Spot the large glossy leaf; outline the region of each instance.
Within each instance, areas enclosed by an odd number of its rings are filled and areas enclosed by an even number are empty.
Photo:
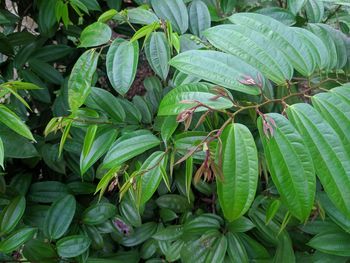
[[[247,127],[241,124],[231,124],[225,128],[221,136],[222,144],[222,156],[218,156],[218,159],[222,158],[223,180],[217,179],[217,189],[219,201],[225,217],[227,220],[232,221],[243,215],[249,208],[254,198],[257,186],[258,176],[258,162],[257,151],[253,137]]]
[[[287,234],[283,234],[279,236],[279,242],[277,246],[276,252],[274,258],[274,263],[284,262],[287,263],[295,263],[296,261],[296,259],[294,253],[292,242],[290,238]]]
[[[307,48],[305,43],[299,38],[297,34],[288,27],[274,19],[263,15],[252,13],[237,13],[228,18],[229,20],[234,23],[239,25],[246,26],[254,30],[263,34],[270,40],[272,45],[274,45],[282,51],[290,61],[296,70],[303,75],[308,76],[314,72],[315,68],[315,62],[312,57]]]
[[[285,84],[286,80],[290,80],[293,75],[293,67],[282,52],[277,48],[262,34],[241,25],[222,25],[214,27],[207,30],[204,34],[212,45],[224,51],[239,57],[246,62],[260,70],[263,74],[277,84]]]
[[[300,11],[304,4],[305,4],[306,0],[287,0],[287,4],[288,8],[292,13],[296,15]]]
[[[312,103],[315,108],[320,112],[323,117],[332,127],[337,133],[340,137],[347,152],[350,152],[350,104],[343,100],[335,93],[331,93],[327,92],[328,93],[320,93],[312,97]]]
[[[340,211],[334,205],[324,192],[321,192],[317,194],[317,198],[320,202],[322,207],[325,211],[326,213],[332,220],[334,222],[348,233],[350,233],[350,218]],[[321,224],[324,225],[326,224]]]
[[[134,157],[160,144],[160,140],[150,132],[146,130],[136,130],[138,131],[131,132],[122,136],[115,142],[107,153],[105,157],[103,162],[103,166],[108,168],[120,165]]]
[[[123,122],[125,119],[125,112],[122,106],[116,97],[114,96],[109,92],[103,89],[99,88],[93,87],[91,91],[90,95],[87,99],[86,103],[85,103],[88,107],[102,111],[106,113],[107,113],[108,117],[117,122]]]
[[[207,6],[203,1],[199,0],[195,0],[188,6],[189,20],[189,27],[191,32],[201,38],[204,31],[205,30],[209,28],[211,24],[211,19],[209,11]]]
[[[228,244],[227,248],[227,252],[231,261],[233,262],[242,263],[249,262],[248,256],[243,244],[240,239],[238,235],[230,232],[226,233]]]
[[[156,151],[158,152],[155,152],[148,158],[146,160],[143,164],[140,169],[140,171],[148,171],[141,175],[141,187],[139,200],[140,204],[144,204],[150,199],[157,189],[160,183],[162,178],[160,166],[164,166],[166,158],[164,157],[165,153],[160,151]]]
[[[317,23],[322,21],[324,14],[324,6],[323,1],[313,0],[307,0],[305,5],[305,9],[308,21],[312,23]]]
[[[59,238],[63,236],[68,229],[71,223],[75,213],[76,207],[76,202],[74,196],[70,195],[66,195],[66,196],[54,202],[51,206],[45,219],[44,226],[44,232],[49,238],[54,240]]]
[[[132,24],[152,24],[159,21],[159,19],[153,12],[143,8],[144,7],[139,7],[137,8],[132,8],[127,11],[128,18]]]
[[[54,259],[55,258],[57,258],[57,254],[55,250],[51,244],[38,239],[33,239],[26,243],[23,250],[23,254],[27,260],[31,261],[32,262],[37,262],[48,263]]]
[[[160,1],[156,0],[151,0],[152,7],[159,18],[170,21],[172,25],[172,26],[178,33],[182,34],[186,32],[188,28],[188,15],[186,7],[183,1],[184,0],[164,0]]]
[[[147,40],[145,45],[145,49],[146,57],[150,65],[153,70],[158,76],[164,80],[166,80],[169,70],[169,65],[168,63],[170,59],[170,49],[169,44],[164,33],[162,32],[153,32]]]
[[[121,243],[123,246],[130,247],[138,245],[144,242],[148,239],[156,232],[157,228],[157,224],[154,222],[148,222],[141,225],[142,226],[136,228],[132,234],[123,237]]]
[[[12,111],[5,106],[4,105],[0,105],[0,122],[1,122],[12,130],[20,135],[29,139],[35,141],[33,136],[30,130],[29,129],[19,117]]]
[[[5,253],[5,254],[10,253],[17,249],[24,243],[29,240],[33,238],[33,237],[37,231],[37,229],[35,228],[31,228],[25,227],[27,228],[23,228],[19,229],[12,233],[0,242],[0,252]]]
[[[37,182],[32,184],[29,191],[28,195],[28,199],[33,202],[45,203],[49,203],[53,202],[62,197],[68,194],[68,187],[64,184],[60,182],[56,181],[44,181],[40,182]]]
[[[213,244],[217,241],[221,234],[216,231],[215,232],[211,232],[203,234],[200,238],[197,237],[187,240],[184,245],[181,251],[181,258],[182,262],[186,263],[190,263],[193,262],[194,257],[198,263],[211,262],[222,262],[222,258],[221,261],[209,261],[211,260],[206,261],[208,254],[213,251]],[[203,246],[203,243],[207,245]]]
[[[60,239],[57,243],[57,251],[60,256],[66,258],[70,258],[75,257],[85,252],[89,247],[91,243],[90,239],[87,237],[83,235],[73,235],[75,236],[70,236]]]
[[[342,232],[324,232],[326,233],[321,233],[312,238],[309,242],[308,245],[315,249],[316,249],[327,254],[337,255],[339,256],[350,257],[350,234]]]
[[[110,218],[115,215],[116,211],[116,206],[112,204],[100,202],[89,207],[85,210],[82,216],[82,220],[84,224],[91,225],[96,225],[101,224],[105,222]]]
[[[17,225],[21,219],[24,213],[26,205],[26,201],[24,197],[22,196],[18,196],[11,201],[10,204],[3,209],[0,215],[0,233],[5,234],[10,233]]]
[[[108,77],[114,89],[119,93],[123,95],[128,91],[135,77],[137,68],[139,53],[139,47],[137,41],[131,42],[120,38],[116,38],[113,42],[109,48],[107,55],[107,59],[106,64]]]
[[[188,84],[176,87],[168,93],[166,95],[161,102],[159,108],[158,115],[177,115],[185,110],[196,106],[199,102],[211,108],[216,109],[225,109],[229,108],[233,106],[232,102],[228,99],[222,97],[216,98],[217,94],[214,92],[213,85],[205,83],[195,83],[193,84]],[[205,107],[198,107],[195,111],[197,112],[209,110]]]
[[[4,147],[3,142],[0,136],[0,165],[4,170],[4,154],[5,156],[4,151]]]
[[[321,69],[326,69],[329,67],[330,61],[329,52],[327,49],[327,47],[323,41],[317,36],[311,32],[303,28],[296,27],[290,28],[297,33],[302,41],[304,41],[310,53],[313,57],[316,62],[317,66]]]
[[[83,53],[75,64],[72,70],[68,83],[68,101],[70,108],[72,112],[76,112],[81,105],[83,105],[91,90],[92,78],[96,70],[98,58],[99,56],[93,48]]]
[[[294,25],[296,23],[296,19],[295,15],[288,10],[285,9],[280,7],[267,7],[256,10],[255,13],[256,13],[265,15],[275,19],[284,24],[288,26]]]
[[[107,151],[115,140],[117,136],[117,132],[115,130],[111,129],[110,130],[104,129],[97,133],[97,134],[92,144],[90,149],[87,153],[87,154],[82,153],[80,157],[80,166],[81,174],[85,174],[90,167]]]
[[[249,94],[256,95],[260,93],[259,87],[256,85],[246,85],[242,83],[246,78],[251,78],[255,84],[259,84],[259,78],[262,79],[261,73],[251,66],[242,60],[234,56],[220,52],[215,51],[195,50],[191,50],[179,54],[170,61],[170,64],[183,73],[190,74],[202,79],[209,81],[227,88]]]
[[[274,183],[284,202],[287,206],[290,212],[299,220],[304,221],[308,218],[313,206],[316,188],[316,177],[310,154],[300,134],[286,118],[279,114],[275,113],[265,114],[265,121],[260,117],[258,121],[258,125],[260,136],[262,140],[267,164]],[[271,125],[273,130],[273,134],[269,139],[264,133],[264,125]]]
[[[321,27],[326,30],[328,34],[332,40],[334,42],[337,54],[337,61],[336,68],[339,69],[344,67],[347,61],[347,53],[346,46],[344,40],[346,38],[347,38],[340,30],[336,30],[336,29],[326,24],[316,24],[320,27]]]
[[[350,197],[350,161],[349,156],[339,136],[330,125],[314,108],[307,104],[301,103],[290,106],[287,110],[287,114],[289,118],[302,135],[306,145],[311,153],[316,173],[329,197],[339,210],[350,216],[350,204],[348,201]]]
[[[337,68],[338,60],[338,56],[336,46],[332,38],[326,29],[318,24],[309,24],[308,27],[312,33],[313,32],[317,37],[319,37],[326,46],[328,51],[330,60],[328,65],[326,69],[330,70],[331,69]]]
[[[110,39],[112,35],[112,31],[110,27],[106,24],[101,22],[95,22],[88,26],[83,30],[81,34],[80,39],[81,42],[80,47],[89,47],[98,46],[107,43]]]

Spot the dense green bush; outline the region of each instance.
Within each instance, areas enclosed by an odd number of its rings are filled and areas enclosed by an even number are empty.
[[[350,29],[349,2],[333,0],[231,0],[39,0],[0,1],[0,164],[3,170],[0,180],[0,261],[51,262],[292,262],[350,262],[350,86],[348,82],[350,62]]]

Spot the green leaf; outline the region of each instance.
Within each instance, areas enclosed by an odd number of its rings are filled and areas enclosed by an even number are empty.
[[[247,218],[242,216],[243,217],[238,218],[238,219],[233,221],[228,224],[228,227],[229,231],[233,233],[246,232],[250,230],[256,226]]]
[[[313,57],[317,65],[320,69],[328,69],[330,64],[330,54],[324,42],[317,36],[311,32],[303,28],[295,27],[290,28],[297,33],[302,41],[304,41],[310,53]]]
[[[147,103],[146,98],[147,97],[142,97],[138,95],[137,95],[133,97],[132,101],[135,106],[139,111],[141,113],[142,119],[141,118],[142,123],[144,123],[148,124],[152,123],[152,115],[153,115],[149,104]]]
[[[59,71],[49,64],[38,59],[29,59],[29,65],[33,72],[45,80],[49,82],[57,85],[61,85],[64,79]]]
[[[241,25],[219,25],[211,28],[204,32],[204,34],[211,44],[223,51],[236,56],[240,58],[252,66],[260,70],[265,76],[273,81],[277,84],[285,84],[286,80],[290,80],[293,75],[293,67],[282,52],[269,41],[264,35]]]
[[[186,159],[186,161],[185,165],[186,165],[185,175],[186,181],[185,179],[186,185],[186,193],[189,203],[190,201],[190,196],[191,186],[193,171],[193,158],[191,155],[190,157]]]
[[[157,240],[164,241],[170,241],[178,239],[183,235],[183,231],[184,231],[183,227],[180,225],[172,225],[165,228],[159,230],[151,237]]]
[[[1,82],[0,87],[5,88],[11,89],[14,90],[33,90],[42,89],[36,85],[32,83],[19,81],[9,81],[11,82],[2,83]]]
[[[0,136],[0,165],[4,171],[5,167],[4,169],[4,155],[5,155],[4,151],[4,147],[3,142],[1,138]]]
[[[316,177],[311,157],[306,144],[304,142],[302,137],[299,133],[287,119],[281,115],[276,113],[265,114],[265,121],[260,117],[258,121],[258,125],[259,131],[263,144],[265,156],[272,179],[283,201],[293,215],[301,221],[304,221],[308,218],[313,206],[316,188]],[[270,139],[265,133],[266,126],[273,128]]]
[[[121,104],[117,98],[109,92],[103,89],[99,88],[93,87],[91,91],[90,95],[87,99],[85,104],[89,107],[107,113],[108,117],[117,122],[122,122],[125,120],[126,116],[125,112]]]
[[[318,23],[322,21],[324,14],[324,6],[323,1],[313,0],[307,0],[305,6],[306,15],[309,22],[314,23]]]
[[[133,42],[140,39],[140,38],[145,37],[145,40],[147,40],[153,31],[155,31],[160,27],[160,23],[158,22],[154,22],[154,23],[144,26],[138,30],[137,30],[133,36],[130,40],[130,42]]]
[[[139,195],[139,204],[143,205],[151,198],[157,189],[161,181],[162,177],[160,169],[160,166],[164,166],[166,162],[165,153],[161,151],[156,151],[148,157],[141,167],[140,170],[141,174],[139,180],[141,180],[141,187]]]
[[[175,88],[165,95],[159,106],[158,115],[176,115],[186,110],[198,105],[198,101],[199,102],[211,108],[216,109],[225,109],[233,107],[232,103],[229,99],[222,97],[216,97],[218,94],[214,90],[212,84],[202,83],[195,83],[193,84],[187,84],[179,86]],[[209,109],[202,106],[197,108],[196,108],[195,112],[207,111]]]
[[[326,29],[318,24],[308,24],[308,29],[318,37],[319,37],[326,46],[329,54],[328,56],[330,60],[328,65],[326,69],[330,70],[331,69],[337,68],[338,60],[338,56],[336,46],[332,38]]]
[[[157,228],[157,224],[153,222],[147,222],[149,223],[145,223],[139,227],[135,228],[133,233],[129,235],[124,236],[121,242],[120,242],[123,246],[130,247],[136,246],[146,241],[147,240],[156,232]]]
[[[170,51],[169,44],[164,33],[162,32],[155,32],[151,33],[145,44],[145,51],[147,60],[149,64],[153,70],[161,79],[166,80],[169,70],[169,65],[168,63],[170,59]]]
[[[141,216],[138,209],[137,205],[134,201],[127,197],[122,200],[119,206],[119,211],[121,216],[126,219],[125,221],[132,226],[137,227],[141,226],[142,225],[142,221]]]
[[[190,208],[190,206],[187,200],[188,199],[183,196],[174,194],[167,194],[159,197],[156,201],[157,205],[161,208],[165,208],[170,209],[177,213],[182,213],[186,211]]]
[[[103,161],[103,167],[108,168],[120,165],[134,157],[156,146],[160,143],[159,139],[150,132],[146,130],[137,130],[124,135],[117,140],[112,146],[107,153]]]
[[[244,246],[240,239],[238,235],[230,232],[229,231],[226,235],[228,243],[227,250],[227,252],[231,261],[233,262],[242,263],[249,262],[248,256]]]
[[[88,126],[85,136],[83,146],[82,155],[85,156],[90,152],[91,148],[95,138],[98,126],[96,124]]]
[[[188,28],[188,15],[186,7],[183,1],[184,0],[165,0],[159,1],[155,0],[151,0],[152,7],[158,17],[164,20],[166,20],[170,21],[172,26],[175,30],[177,33],[182,34],[186,32]]]
[[[216,231],[215,232],[213,231],[214,232],[210,232],[203,234],[199,239],[198,237],[192,238],[186,241],[181,251],[181,261],[184,263],[191,263],[195,258],[196,262],[217,262],[215,261],[209,261],[211,260],[206,261],[208,255],[213,249],[213,244],[218,241],[219,237],[220,239],[221,234]]]
[[[336,69],[339,69],[344,67],[347,61],[347,53],[346,46],[344,41],[347,37],[340,31],[326,24],[316,24],[320,27],[327,31],[327,32],[329,36],[332,40],[335,45],[337,56],[337,60]]]
[[[273,262],[276,263],[282,262],[289,263],[295,263],[296,261],[296,259],[294,253],[292,242],[290,238],[287,234],[282,234],[279,238],[279,243],[278,243],[276,251]]]
[[[81,34],[80,39],[81,45],[80,43],[79,47],[91,47],[103,45],[109,41],[112,35],[112,31],[110,27],[108,25],[101,22],[96,22],[91,24],[84,29]]]
[[[345,215],[345,214],[340,211],[334,205],[324,192],[320,192],[319,194],[318,192],[317,198],[320,202],[322,207],[325,211],[326,213],[332,220],[334,222],[348,233],[350,233],[350,217]]]
[[[57,251],[60,257],[69,258],[75,257],[82,254],[83,253],[88,249],[91,243],[90,239],[87,237],[83,235],[72,235],[74,236],[69,236],[61,239],[57,242],[56,247],[57,245]]]
[[[35,147],[33,143],[27,139],[19,135],[13,131],[9,129],[4,125],[0,125],[0,136],[2,139],[3,144],[4,148],[4,152],[5,158],[9,157],[10,158],[30,158],[39,156],[38,152]]]
[[[12,252],[19,248],[22,244],[33,238],[33,237],[37,231],[37,229],[35,228],[29,228],[25,227],[27,228],[22,228],[12,233],[7,237],[0,242],[0,252],[7,254]]]
[[[258,178],[258,162],[257,151],[253,137],[248,128],[241,124],[231,124],[225,128],[221,135],[222,145],[222,156],[218,156],[217,159],[222,159],[222,163],[223,179],[217,181],[217,189],[219,201],[225,217],[227,220],[232,221],[246,213],[254,199],[256,191]]]
[[[264,7],[266,8],[259,9],[254,12],[255,13],[256,13],[268,16],[275,19],[284,24],[288,26],[291,26],[295,24],[296,23],[296,19],[295,15],[288,10],[278,7]]]
[[[322,117],[314,108],[307,104],[301,103],[290,106],[287,110],[287,115],[291,121],[303,136],[304,141],[310,152],[312,157],[316,173],[329,197],[336,206],[343,212],[348,215],[350,215],[350,205],[348,201],[350,197],[350,162],[349,157],[340,138],[334,130]]]
[[[176,130],[179,124],[176,120],[176,116],[171,115],[166,117],[165,118],[161,127],[161,136],[165,144],[168,141]]]
[[[55,250],[51,244],[37,239],[32,239],[26,243],[23,250],[23,254],[25,258],[31,262],[36,262],[49,263],[53,260],[58,257]]]
[[[269,205],[266,211],[266,224],[268,224],[276,215],[281,205],[281,203],[279,199],[275,199],[277,200],[272,201]]]
[[[271,262],[270,255],[269,253],[263,245],[252,238],[246,234],[242,233],[239,233],[239,237],[243,244],[247,252],[249,258],[255,259],[257,260],[264,259],[268,261],[269,262]]]
[[[348,125],[350,122],[350,104],[345,101],[335,93],[326,92],[328,93],[320,93],[312,97],[312,103],[315,108],[332,127],[337,133],[341,139],[345,148],[346,148],[347,152],[350,152],[350,125]]]
[[[193,235],[205,233],[210,231],[217,230],[220,228],[220,222],[221,218],[216,215],[207,213],[208,214],[203,214],[196,217],[191,220],[187,221],[184,226],[184,234],[186,235],[193,236]]]
[[[287,0],[288,11],[289,9],[294,15],[298,14],[300,10],[301,10],[304,5],[306,1],[307,0]]]
[[[247,94],[256,95],[260,94],[260,91],[257,85],[246,85],[242,83],[245,77],[252,78],[254,83],[259,83],[258,79],[262,76],[260,72],[242,60],[234,56],[220,52],[215,51],[197,50],[191,50],[181,53],[169,61],[170,65],[176,68],[183,73],[190,74],[202,79],[209,81],[226,88],[239,91]]]
[[[0,105],[0,121],[12,130],[20,135],[29,139],[33,141],[35,141],[34,137],[29,129],[16,114],[9,109],[5,106],[1,104]]]
[[[3,209],[0,215],[0,233],[5,234],[9,233],[17,226],[23,215],[26,207],[26,201],[24,197],[22,196],[18,196],[11,201],[10,204]]]
[[[68,83],[68,101],[70,108],[72,112],[76,112],[81,105],[83,105],[91,90],[92,79],[97,67],[97,63],[99,55],[93,48],[84,52],[77,61],[74,66],[70,75]]]
[[[159,19],[154,13],[149,10],[142,8],[144,7],[139,7],[137,8],[132,8],[127,10],[127,16],[130,22],[130,23],[135,24],[146,24],[144,25],[151,24],[158,22],[159,24]]]
[[[324,232],[326,233],[321,233],[312,238],[308,243],[308,245],[317,250],[327,254],[336,255],[345,257],[349,257],[350,255],[350,234],[349,234],[342,232]]]
[[[107,55],[106,65],[107,69],[107,74],[110,81],[114,89],[123,96],[128,91],[135,77],[137,68],[139,54],[139,50],[138,41],[130,42],[120,38],[116,38],[113,42],[109,48]]]
[[[114,9],[109,9],[111,10],[108,10],[101,14],[98,19],[98,22],[105,23],[112,19],[114,16],[118,14],[118,11]]]
[[[42,182],[38,182],[34,183],[31,185],[30,190],[28,194],[28,200],[33,201],[31,202],[46,203],[50,203],[55,201],[58,199],[63,197],[68,194],[68,189],[66,185],[60,182],[56,181],[44,181]]]
[[[99,200],[101,199],[111,180],[116,177],[117,173],[120,169],[120,167],[119,166],[111,168],[106,174],[105,173],[99,182],[96,188],[95,193],[96,194],[99,190],[100,192],[99,196]]]
[[[211,251],[208,254],[206,258],[206,262],[217,262],[219,263],[224,261],[224,259],[226,252],[228,244],[226,237],[223,234],[222,236],[217,238],[214,242],[211,247]]]
[[[116,206],[112,204],[108,203],[102,203],[102,202],[93,205],[87,208],[84,212],[82,216],[82,220],[84,224],[91,225],[96,225],[101,224],[103,223],[116,214]]]
[[[316,66],[314,61],[311,55],[306,47],[304,42],[289,28],[283,24],[272,18],[263,15],[252,13],[237,13],[228,18],[233,23],[240,25],[245,26],[253,30],[264,34],[271,43],[281,50],[290,61],[295,69],[301,74],[306,76],[310,76],[314,71]]]
[[[49,238],[54,240],[58,239],[64,235],[67,231],[73,219],[75,213],[76,207],[76,202],[74,196],[70,195],[66,195],[66,196],[62,198],[55,201],[51,206],[45,219],[44,226],[44,232]]]
[[[191,2],[192,3],[188,6],[189,22],[189,28],[191,32],[201,38],[202,38],[202,33],[211,26],[211,19],[209,11],[207,6],[203,1],[199,0],[196,0]]]
[[[74,49],[66,45],[58,44],[54,45],[46,45],[34,52],[31,56],[32,57],[38,60],[45,62],[54,62],[70,54]]]

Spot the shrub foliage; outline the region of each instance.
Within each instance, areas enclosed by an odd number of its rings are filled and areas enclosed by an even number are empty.
[[[350,85],[348,81],[350,64],[349,5],[346,1],[324,0],[263,0],[259,1],[199,0],[23,0],[19,1],[0,1],[0,123],[0,164],[3,172],[0,178],[0,260],[39,262],[267,262],[348,262],[350,258]]]

